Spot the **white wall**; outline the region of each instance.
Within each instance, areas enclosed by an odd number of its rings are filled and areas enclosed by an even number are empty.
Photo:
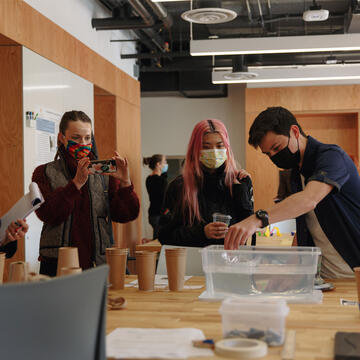
[[[185,155],[188,142],[194,126],[199,121],[210,118],[215,118],[223,121],[229,133],[231,145],[236,159],[243,165],[245,161],[245,92],[243,85],[232,85],[228,87],[229,93],[227,98],[190,99],[181,97],[146,97],[141,99],[141,122],[142,156],[150,156],[157,153],[174,156]],[[149,203],[148,196],[145,185],[145,179],[150,174],[150,169],[144,167],[142,173],[142,197],[141,202],[143,217],[143,237],[152,238],[152,230],[147,220]]]
[[[26,111],[33,111],[37,112],[39,108],[51,110],[60,114],[70,110],[83,110],[93,121],[94,115],[94,96],[92,83],[85,80],[25,48],[23,48],[23,84],[24,88],[23,97],[24,127],[24,180],[25,192],[28,192],[28,187],[31,181],[32,173],[37,165],[36,156],[36,129],[30,128],[26,126],[25,115]],[[25,249],[25,258],[29,263],[32,271],[37,271],[39,266],[37,259],[39,254],[39,242],[42,223],[34,213],[28,217],[29,231],[26,236]],[[55,85],[64,85],[69,87],[61,89],[42,89],[27,90],[28,87],[45,86],[52,86]]]
[[[97,31],[91,27],[91,19],[94,17],[110,17],[111,15],[108,10],[95,0],[23,0],[28,4],[75,37],[93,50],[133,77],[133,66],[135,63],[135,59],[128,59],[124,60],[120,59],[120,54],[126,54],[135,53],[135,42],[114,43],[110,43],[110,39],[132,39],[135,37],[131,31],[124,30],[108,31]]]

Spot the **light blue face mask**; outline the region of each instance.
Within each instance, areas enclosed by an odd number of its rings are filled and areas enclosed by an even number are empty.
[[[165,164],[162,169],[161,171],[162,173],[166,173],[168,170],[168,164]]]

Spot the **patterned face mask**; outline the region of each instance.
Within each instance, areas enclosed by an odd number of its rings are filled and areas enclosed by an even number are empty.
[[[77,143],[72,140],[68,140],[67,147],[66,145],[66,149],[70,154],[71,156],[77,160],[81,159],[88,156],[90,153],[92,149],[92,143],[84,145],[80,144]]]
[[[201,150],[200,155],[200,160],[202,164],[208,168],[213,169],[219,168],[227,159],[227,153],[226,149],[208,149],[206,150]]]

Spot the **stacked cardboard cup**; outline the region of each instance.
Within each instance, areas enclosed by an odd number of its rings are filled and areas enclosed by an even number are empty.
[[[184,280],[186,265],[186,248],[169,248],[165,250],[166,264],[168,277],[169,289],[171,291],[179,291],[183,290],[184,286]]]
[[[62,267],[60,270],[60,276],[69,275],[78,274],[82,272],[82,269],[79,267]]]
[[[3,277],[4,273],[5,261],[6,254],[4,252],[0,252],[0,284],[3,283]]]
[[[74,247],[60,247],[58,253],[57,275],[58,276],[60,276],[61,269],[65,267],[68,268],[78,268],[80,267],[79,263],[78,248]]]
[[[28,265],[26,262],[18,261],[19,262],[14,262],[10,263],[9,272],[9,277],[8,282],[26,282],[29,270],[28,272]]]
[[[117,290],[124,289],[127,258],[129,250],[126,248],[106,248],[106,261],[110,268],[109,271],[109,282],[113,290]]]
[[[359,309],[360,311],[360,267],[356,267],[353,269],[355,273],[355,275],[357,287],[358,299],[358,303]]]
[[[136,267],[138,276],[138,280],[139,290],[144,291],[154,291],[155,274],[156,260],[157,256],[157,252],[143,251],[136,251]]]

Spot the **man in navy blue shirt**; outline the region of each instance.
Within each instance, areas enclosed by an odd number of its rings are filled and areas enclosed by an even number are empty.
[[[249,132],[249,143],[256,148],[260,147],[261,151],[271,159],[276,166],[282,169],[292,169],[291,180],[293,194],[269,209],[256,211],[254,215],[230,227],[225,239],[225,249],[235,249],[245,243],[246,239],[254,233],[257,228],[288,219],[296,218],[297,228],[297,238],[293,243],[302,246],[319,246],[322,250],[323,257],[322,268],[322,276],[329,278],[340,278],[353,276],[352,268],[360,265],[360,177],[355,165],[348,155],[338,145],[330,145],[321,143],[310,136],[306,136],[292,113],[283,107],[271,107],[259,114],[252,125]]]

